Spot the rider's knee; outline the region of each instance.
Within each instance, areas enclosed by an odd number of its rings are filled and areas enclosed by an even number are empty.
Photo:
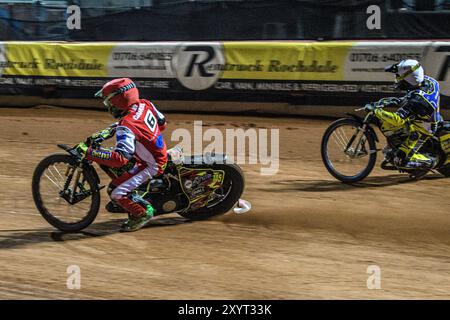
[[[118,200],[124,196],[120,196],[119,192],[117,192],[117,186],[113,185],[114,184],[109,184],[109,185],[107,189],[107,193],[109,196],[111,200]]]
[[[107,188],[106,190],[108,195],[111,196],[111,194],[116,187],[116,186],[111,183],[110,183]]]
[[[127,193],[122,190],[119,188],[115,188],[111,191],[110,196],[110,198],[113,200],[119,200],[125,197],[126,197]]]

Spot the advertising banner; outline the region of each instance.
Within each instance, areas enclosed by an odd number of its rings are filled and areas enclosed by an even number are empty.
[[[349,51],[346,57],[345,64],[345,80],[350,81],[354,81],[393,82],[392,74],[384,72],[385,67],[405,59],[414,59],[422,62],[427,49],[431,44],[431,42],[382,42],[368,41],[366,42],[356,42]]]
[[[54,43],[33,43],[12,42],[4,44],[4,56],[0,62],[3,70],[3,75],[29,76],[62,77],[108,77],[107,64],[113,45],[101,44],[76,44]]]
[[[177,46],[171,43],[131,43],[123,44],[119,43],[114,46],[107,60],[107,68],[108,76],[112,77],[165,78],[173,78],[174,74],[172,67],[172,62]]]
[[[40,90],[47,95],[51,93],[57,97],[66,96],[89,97],[108,80],[117,77],[131,77],[143,91],[154,97],[163,96],[181,100],[185,94],[200,100],[242,99],[246,95],[252,99],[264,101],[268,96],[276,94],[277,99],[306,95],[351,97],[373,95],[380,96],[393,94],[394,75],[383,72],[385,66],[405,59],[415,59],[421,62],[427,74],[437,79],[441,83],[442,96],[450,96],[450,42],[420,41],[367,41],[357,42],[335,41],[322,42],[292,41],[275,42],[269,41],[247,41],[243,42],[188,42],[118,43],[0,42],[0,93],[6,94],[10,89],[25,95],[39,95]],[[65,93],[57,94],[63,88]]]
[[[309,42],[300,43],[292,42],[270,44],[266,42],[248,43],[230,42],[232,43],[224,43],[225,59],[226,63],[223,67],[223,72],[222,79],[247,79],[270,80],[325,80],[338,81],[343,80],[344,74],[343,66],[349,50],[354,43],[338,42],[323,43]],[[267,50],[269,44],[270,49],[271,50]]]

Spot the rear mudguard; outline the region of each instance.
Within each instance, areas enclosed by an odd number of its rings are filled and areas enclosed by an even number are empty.
[[[367,126],[367,130],[374,138],[376,142],[380,142],[379,141],[378,137],[375,131],[372,126],[368,125]],[[364,119],[361,117],[357,115],[349,113],[346,113],[346,115],[347,115],[359,122],[362,125],[364,123]]]

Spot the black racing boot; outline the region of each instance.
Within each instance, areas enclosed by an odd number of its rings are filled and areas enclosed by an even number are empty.
[[[111,213],[127,213],[127,211],[113,201],[112,200],[108,202],[105,207],[106,210]]]
[[[411,179],[415,180],[419,180],[425,176],[429,171],[430,170],[422,170],[419,169],[412,171],[409,176]]]
[[[407,163],[406,168],[414,170],[410,171],[410,178],[415,180],[419,180],[422,178],[435,167],[436,163],[436,159],[431,157],[426,161],[411,161]]]

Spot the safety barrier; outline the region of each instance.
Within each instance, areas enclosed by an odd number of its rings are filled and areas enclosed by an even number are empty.
[[[101,42],[93,43],[41,42],[0,42],[0,105],[20,104],[17,99],[12,100],[4,96],[17,95],[24,96],[22,105],[43,104],[73,105],[73,99],[92,98],[92,94],[108,80],[117,77],[130,77],[135,81],[144,96],[161,101],[167,108],[187,110],[242,111],[279,112],[292,115],[299,105],[353,105],[385,96],[398,95],[393,88],[393,75],[384,72],[384,66],[409,58],[419,60],[424,67],[427,74],[440,82],[443,109],[450,100],[450,41],[331,41],[323,42],[287,41],[283,42],[259,41],[239,42],[167,42],[133,43]],[[86,101],[80,104],[98,107],[99,103]]]

